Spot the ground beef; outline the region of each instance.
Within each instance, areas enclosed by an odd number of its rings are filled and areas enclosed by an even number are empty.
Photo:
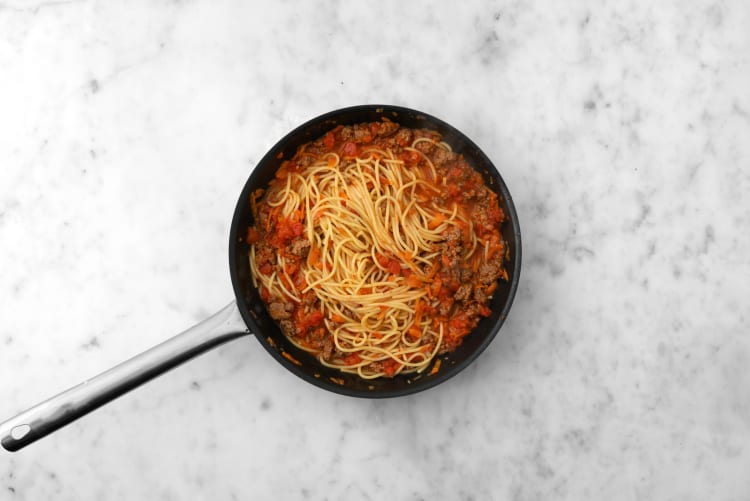
[[[460,286],[453,296],[456,301],[465,301],[471,297],[472,290],[473,286],[469,283],[465,283]]]
[[[281,320],[279,323],[280,326],[285,335],[290,336],[295,336],[297,333],[294,324],[291,320],[285,319],[287,320]]]
[[[271,317],[277,320],[285,320],[291,318],[291,313],[294,309],[294,305],[292,303],[277,301],[273,301],[268,306],[268,310]]]
[[[364,142],[367,138],[371,138],[372,134],[368,125],[366,124],[357,124],[353,126],[353,138],[355,142]]]
[[[310,249],[311,245],[310,241],[305,238],[301,237],[293,240],[290,245],[290,251],[293,255],[301,257],[306,257]]]
[[[400,129],[399,124],[392,122],[378,122],[376,128],[376,136],[380,137],[384,137],[389,136],[393,134]]]
[[[421,141],[415,145],[415,148],[426,155],[429,155],[435,148],[434,143],[433,143],[429,141]]]
[[[446,163],[446,162],[454,160],[456,158],[456,154],[450,151],[446,150],[442,148],[436,148],[433,154],[432,159],[433,165],[440,166]]]
[[[452,227],[444,233],[445,238],[444,253],[450,258],[452,258],[462,254],[463,233],[459,227]]]
[[[476,199],[478,193],[476,189],[474,188],[467,188],[462,191],[462,195],[465,201],[472,201]]]
[[[315,156],[311,155],[301,155],[297,161],[298,165],[301,167],[306,167],[312,164],[315,160]]]
[[[317,300],[317,297],[313,291],[308,291],[303,294],[301,298],[302,302],[305,306],[311,306],[315,304]]]
[[[338,135],[339,134],[342,141],[350,141],[354,139],[354,131],[353,127],[344,127],[338,131]]]
[[[502,264],[502,257],[497,255],[496,255],[487,262],[482,263],[479,267],[478,273],[480,282],[486,285],[488,285],[496,281],[501,275],[503,269]]]
[[[400,128],[394,137],[395,142],[400,145],[406,145],[411,143],[413,135],[411,129]]]
[[[447,298],[447,299],[439,303],[438,310],[440,314],[440,315],[447,316],[449,315],[453,306],[454,300],[451,298]]]
[[[323,340],[321,344],[321,355],[324,360],[329,360],[333,352],[334,346],[331,336],[326,336]]]
[[[274,264],[275,262],[275,255],[273,251],[270,246],[262,244],[256,246],[255,254],[256,258],[256,263],[259,267],[267,263]]]

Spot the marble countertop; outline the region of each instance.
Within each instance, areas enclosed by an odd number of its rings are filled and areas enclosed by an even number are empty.
[[[519,210],[524,243],[522,279],[513,309],[498,337],[474,364],[443,385],[409,397],[372,401],[334,395],[303,382],[280,366],[250,337],[229,343],[182,366],[17,453],[0,453],[0,500],[253,499],[485,499],[740,500],[750,494],[750,285],[750,4],[741,0],[680,2],[465,2],[452,6],[421,2],[126,2],[2,0],[0,16],[0,421],[201,321],[233,300],[226,256],[230,221],[241,187],[263,153],[290,129],[326,111],[354,104],[389,103],[420,109],[455,125],[480,145],[501,171]]]

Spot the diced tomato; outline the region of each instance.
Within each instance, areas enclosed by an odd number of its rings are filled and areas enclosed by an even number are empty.
[[[270,275],[272,272],[273,268],[271,264],[269,263],[264,263],[259,269],[260,273],[264,275]]]
[[[300,273],[297,274],[297,275],[293,277],[293,282],[296,289],[299,290],[305,289],[307,287],[307,283],[305,279],[304,274]]]
[[[287,177],[288,173],[287,167],[284,163],[276,172],[275,177],[278,179],[284,179]]]
[[[413,151],[403,151],[398,157],[408,165],[412,165],[418,163],[420,158],[419,154]]]
[[[293,263],[287,263],[284,268],[285,273],[286,273],[292,277],[298,271],[298,267],[297,264]]]
[[[270,296],[268,291],[265,287],[261,287],[260,290],[260,294],[261,298],[264,302],[268,302],[270,298]]]
[[[469,321],[465,313],[460,313],[450,320],[449,325],[450,329],[456,332],[462,332],[467,330],[469,326]]]
[[[304,232],[304,225],[300,222],[285,218],[280,217],[277,222],[276,228],[276,233],[275,237],[280,248],[281,247],[285,246],[292,238],[301,236]]]
[[[315,310],[308,316],[305,323],[309,326],[316,326],[320,325],[323,321],[323,314],[319,310]]]
[[[383,267],[387,267],[390,261],[390,259],[389,258],[385,256],[380,254],[376,254],[375,258],[379,265]]]
[[[324,136],[323,140],[323,144],[328,150],[332,150],[335,143],[335,139],[333,133],[334,132],[329,132]]]
[[[488,215],[496,224],[504,220],[504,214],[503,210],[498,207],[490,207],[488,210]]]
[[[360,357],[357,353],[353,353],[344,357],[344,363],[348,366],[350,366],[358,364],[362,361]]]
[[[453,166],[455,167],[450,168],[448,172],[448,177],[451,178],[460,178],[464,172],[458,167]]]
[[[391,378],[402,365],[398,361],[389,358],[389,359],[383,362],[383,367],[385,375]]]
[[[342,155],[349,157],[354,157],[358,155],[358,148],[356,144],[352,142],[346,142],[343,146],[341,150]]]
[[[390,260],[387,266],[388,272],[394,275],[395,275],[399,274],[401,269],[400,265],[397,261],[393,260]]]
[[[260,237],[260,235],[258,231],[253,227],[249,227],[246,239],[247,243],[252,244],[254,244],[259,241]]]

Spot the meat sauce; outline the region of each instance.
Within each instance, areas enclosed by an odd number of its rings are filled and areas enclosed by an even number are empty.
[[[392,274],[402,276],[416,287],[427,287],[427,300],[418,302],[416,314],[423,318],[427,316],[443,326],[443,337],[439,353],[452,352],[476,326],[480,319],[490,314],[489,301],[500,281],[509,279],[504,264],[509,256],[499,230],[506,217],[499,206],[496,194],[485,186],[482,176],[472,168],[462,156],[440,146],[441,135],[434,131],[403,128],[394,123],[385,121],[338,127],[300,149],[294,157],[282,163],[268,191],[286,184],[287,177],[332,152],[338,154],[343,161],[356,157],[369,148],[389,150],[409,168],[422,169],[423,176],[434,183],[439,191],[420,194],[425,197],[437,198],[441,206],[449,208],[456,205],[470,225],[462,221],[456,226],[450,226],[443,234],[444,240],[438,244],[440,255],[430,266],[421,265],[422,275],[431,278],[427,282],[408,277],[413,273],[392,256],[376,255],[377,262]],[[263,191],[259,190],[252,199],[255,224],[247,229],[247,242],[255,247],[255,261],[259,274],[270,275],[275,272],[297,290],[303,290],[306,286],[301,267],[306,263],[316,263],[315,250],[305,236],[304,213],[285,217],[262,199]],[[359,362],[357,355],[338,353],[326,329],[323,314],[313,289],[304,293],[299,303],[271,296],[262,285],[259,292],[271,316],[276,320],[285,334],[299,344],[315,351],[325,359],[337,356],[354,364]],[[397,360],[378,362],[386,376],[394,375],[399,369]],[[471,230],[483,244],[467,259]],[[429,224],[432,229],[438,227],[441,222],[439,216]],[[432,162],[436,179],[422,154]],[[284,262],[284,269],[280,270],[280,261]],[[419,152],[406,149],[411,146]]]

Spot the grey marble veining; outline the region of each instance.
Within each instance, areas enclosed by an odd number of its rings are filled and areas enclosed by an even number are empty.
[[[194,360],[19,453],[0,457],[0,499],[118,500],[141,499],[562,499],[741,500],[750,496],[750,346],[747,299],[750,295],[750,93],[750,5],[739,0],[679,2],[461,2],[461,6],[420,2],[136,2],[0,2],[0,420],[131,356],[208,316],[232,299],[226,255],[230,219],[240,190],[257,161],[287,131],[313,116],[347,105],[378,102],[404,105],[434,114],[467,133],[497,163],[520,213],[524,244],[522,282],[508,321],[492,345],[475,363],[451,381],[418,395],[383,401],[351,399],[323,392],[283,370],[252,338],[236,341]]]

